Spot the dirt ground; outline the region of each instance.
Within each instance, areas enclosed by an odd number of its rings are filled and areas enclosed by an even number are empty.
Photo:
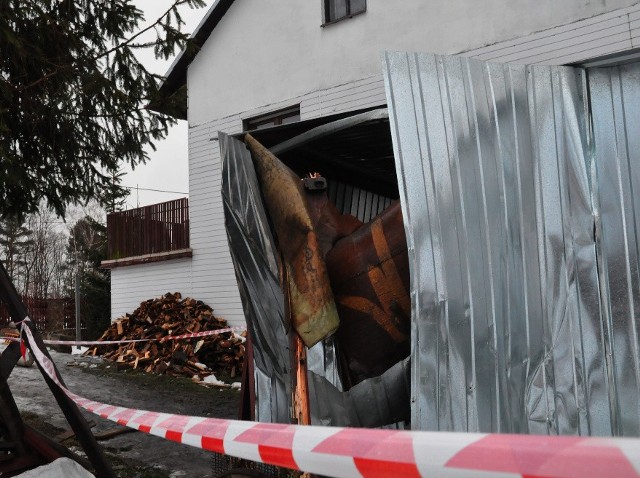
[[[69,389],[84,397],[119,406],[187,415],[223,418],[237,418],[240,394],[237,390],[225,389],[211,389],[192,383],[189,379],[164,376],[156,376],[136,371],[117,371],[112,363],[99,358],[78,356],[50,351]],[[120,477],[158,478],[165,477],[199,477],[214,476],[213,471],[220,463],[220,457],[212,453],[138,432],[133,432],[100,442]],[[67,430],[69,426],[37,368],[15,367],[8,381],[15,400],[26,422],[50,435]],[[116,424],[84,411],[86,419],[97,423],[92,430],[95,434],[121,427]],[[63,443],[75,451],[81,450],[72,439]]]

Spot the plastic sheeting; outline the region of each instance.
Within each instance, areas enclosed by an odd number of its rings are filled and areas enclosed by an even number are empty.
[[[412,429],[432,430],[598,435],[640,435],[638,336],[638,251],[635,189],[640,188],[639,76],[637,66],[601,71],[565,67],[498,65],[462,58],[424,54],[386,53],[384,69],[399,183],[410,257],[412,289]]]
[[[250,155],[243,143],[220,132],[219,137],[221,154],[224,159],[222,195],[225,214],[225,224],[241,298],[253,344],[255,369],[256,419],[260,421],[286,423],[290,421],[291,387],[289,348],[290,325],[284,319],[284,298],[280,286],[275,244],[269,228],[266,212],[262,203],[260,189]]]
[[[68,478],[92,478],[95,476],[87,471],[76,462],[68,458],[59,458],[54,461],[46,465],[41,466],[18,475],[13,475],[17,478],[59,478],[63,477]]]

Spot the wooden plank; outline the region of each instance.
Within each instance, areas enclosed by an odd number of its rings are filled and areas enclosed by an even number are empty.
[[[113,428],[101,433],[94,435],[97,441],[102,441],[107,440],[113,438],[122,434],[137,432],[138,430],[132,428],[124,427],[120,427],[118,428]]]

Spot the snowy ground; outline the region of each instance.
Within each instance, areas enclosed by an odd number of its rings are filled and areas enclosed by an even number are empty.
[[[70,390],[84,397],[115,405],[133,408],[206,417],[237,418],[239,395],[238,390],[222,389],[210,389],[194,384],[188,379],[149,375],[134,371],[117,371],[112,363],[96,358],[86,358],[50,351],[52,356]],[[108,456],[112,458],[120,476],[169,477],[200,477],[211,476],[214,454],[138,432],[121,435],[101,443]],[[16,403],[29,422],[40,423],[51,430],[54,426],[61,431],[70,428],[36,366],[31,368],[15,367],[8,381]],[[85,418],[97,424],[92,430],[95,434],[116,428],[116,424],[84,411]]]

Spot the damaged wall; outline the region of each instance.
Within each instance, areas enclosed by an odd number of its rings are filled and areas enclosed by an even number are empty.
[[[412,427],[429,430],[640,436],[640,366],[637,311],[640,298],[636,206],[633,190],[640,187],[640,175],[637,167],[640,131],[640,64],[591,71],[566,67],[498,65],[457,57],[399,53],[386,55],[386,76],[397,166],[410,253],[413,321]]]

